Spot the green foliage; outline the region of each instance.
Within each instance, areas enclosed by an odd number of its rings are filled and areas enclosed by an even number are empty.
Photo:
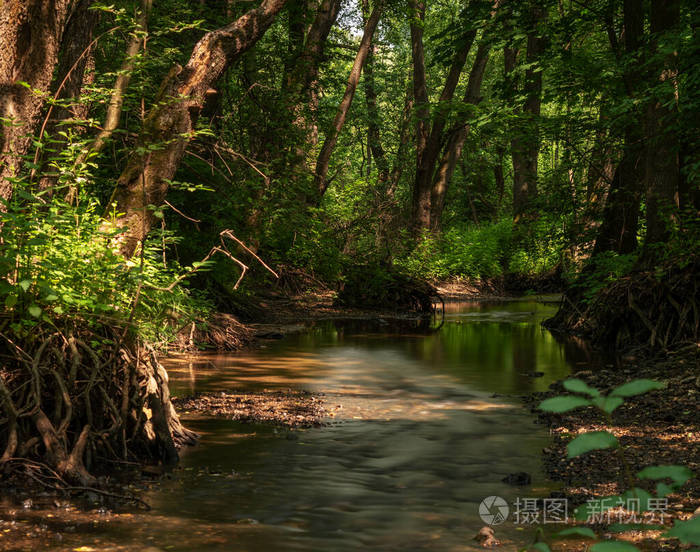
[[[647,379],[637,379],[614,388],[607,396],[579,379],[570,379],[563,382],[563,387],[569,391],[585,395],[589,398],[568,395],[553,397],[542,401],[538,407],[545,412],[562,413],[582,406],[594,406],[601,412],[607,421],[611,422],[611,414],[627,398],[664,388],[664,383]],[[602,513],[621,504],[638,504],[637,511],[642,512],[650,510],[650,500],[655,496],[643,489],[633,485],[633,480],[628,473],[626,483],[631,487],[619,496],[611,496],[588,502],[574,510],[574,519],[581,521],[588,520],[593,515]],[[656,497],[662,498],[679,489],[695,475],[688,467],[672,465],[647,466],[637,473],[636,477],[641,480],[665,480],[671,482],[658,481],[655,493]],[[629,472],[624,454],[624,449],[613,434],[607,431],[595,431],[583,433],[567,444],[568,458],[574,458],[594,450],[615,449],[626,471]],[[700,544],[700,518],[696,517],[686,522],[677,522],[664,536],[675,537],[685,543]],[[590,549],[604,552],[638,550],[634,545],[621,541],[607,541],[594,544]],[[642,530],[651,530],[658,527],[644,524],[616,524],[608,531],[621,532],[633,529]],[[576,527],[560,532],[557,536],[579,535],[595,538],[595,533],[588,528]]]
[[[663,536],[665,536],[678,538],[681,542],[696,545],[700,545],[700,516],[696,516],[686,521],[679,521],[675,522],[674,527]]]
[[[507,218],[496,222],[477,226],[453,227],[444,232],[439,238],[426,234],[418,241],[417,245],[404,256],[396,260],[396,264],[415,276],[436,279],[454,277],[485,279],[501,276],[507,273],[522,275],[536,275],[544,273],[554,268],[561,258],[561,247],[563,242],[550,239],[551,230],[544,222],[533,228],[534,232],[542,233],[531,240],[538,245],[529,250],[522,247],[516,247],[513,240],[513,222]]]
[[[611,448],[617,448],[619,444],[615,436],[606,431],[586,432],[577,437],[567,445],[568,458],[573,458],[590,451]]]
[[[579,397],[571,396],[561,396],[544,400],[540,405],[540,409],[549,412],[560,413],[569,411],[582,406],[592,405],[590,400]]]
[[[166,344],[178,329],[194,319],[203,317],[210,307],[207,302],[180,286],[165,290],[173,282],[194,268],[181,268],[175,263],[163,266],[162,239],[149,242],[142,256],[127,262],[117,251],[114,239],[119,231],[105,222],[99,205],[93,198],[82,196],[75,206],[67,203],[57,194],[47,199],[46,193],[34,194],[19,181],[15,183],[15,197],[3,219],[3,247],[0,251],[0,303],[15,335],[20,338],[28,337],[37,324],[60,324],[60,320],[66,317],[85,320],[89,324],[129,325],[139,336],[152,343]],[[172,237],[159,236],[171,243]]]
[[[573,289],[579,288],[582,292],[585,301],[589,301],[595,297],[606,285],[617,280],[631,271],[638,259],[638,254],[632,254],[622,255],[612,252],[606,252],[593,257],[584,270],[572,285]]]

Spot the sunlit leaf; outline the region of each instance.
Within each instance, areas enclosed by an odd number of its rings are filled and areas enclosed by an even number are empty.
[[[618,447],[618,442],[615,436],[608,432],[604,431],[598,431],[581,434],[567,445],[568,458],[573,458],[590,451],[594,450],[614,448]]]
[[[661,465],[657,466],[650,466],[645,468],[638,472],[637,477],[641,479],[651,479],[655,480],[660,479],[671,479],[675,485],[680,486],[682,485],[694,476],[694,474],[691,470],[684,466],[672,465]]]
[[[588,406],[592,403],[587,399],[575,396],[560,396],[547,399],[540,403],[539,408],[544,411],[558,413],[569,411],[584,406]]]
[[[611,396],[628,397],[645,393],[650,391],[664,388],[666,384],[648,379],[638,379],[615,388],[610,394]]]
[[[564,388],[572,392],[581,393],[586,394],[592,397],[600,397],[600,392],[596,389],[590,386],[580,379],[569,379],[563,382]]]
[[[557,538],[558,537],[577,536],[589,538],[597,538],[595,532],[589,528],[585,527],[571,527],[573,528],[568,528],[556,533]]]
[[[673,528],[663,535],[666,536],[678,538],[681,542],[699,545],[700,543],[700,516],[696,516],[686,521],[676,521]]]
[[[599,397],[592,400],[593,404],[602,410],[608,413],[612,413],[613,411],[624,403],[624,399],[620,397],[610,396],[608,397]]]

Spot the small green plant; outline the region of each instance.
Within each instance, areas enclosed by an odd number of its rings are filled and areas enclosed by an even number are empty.
[[[619,495],[605,497],[581,506],[574,511],[574,520],[586,521],[596,514],[602,514],[622,504],[634,504],[637,514],[652,510],[655,501],[663,498],[677,490],[695,475],[685,466],[671,465],[649,466],[633,475],[625,454],[625,449],[610,431],[595,431],[582,433],[566,445],[569,460],[595,450],[610,450],[614,452],[623,468],[623,484],[628,490]],[[608,422],[612,425],[612,413],[629,398],[665,387],[663,383],[648,379],[637,379],[619,386],[606,395],[579,379],[570,379],[563,382],[564,389],[576,394],[552,397],[541,402],[539,408],[545,412],[562,413],[583,407],[595,407]],[[678,521],[663,536],[676,538],[686,544],[700,545],[700,517],[696,516],[688,521]],[[637,547],[625,541],[610,540],[595,543],[590,547],[591,552],[615,552],[638,551]],[[608,532],[660,529],[658,525],[619,523],[608,526]],[[557,537],[575,536],[596,539],[596,534],[588,527],[571,527],[556,534]],[[635,485],[636,480],[657,480],[654,495]],[[529,548],[543,552],[547,552],[551,549],[545,542],[537,542]]]

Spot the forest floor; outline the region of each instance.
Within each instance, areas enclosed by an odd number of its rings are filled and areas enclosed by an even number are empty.
[[[574,436],[583,432],[606,430],[612,432],[621,443],[631,472],[636,473],[644,467],[654,465],[684,465],[696,474],[700,474],[700,417],[698,407],[700,400],[700,349],[694,345],[660,357],[638,359],[629,356],[622,359],[622,367],[582,371],[572,375],[605,393],[628,380],[639,378],[656,379],[667,383],[666,388],[628,399],[613,413],[613,425],[606,423],[592,407],[579,409],[562,414],[541,413],[536,407],[545,398],[567,393],[559,382],[552,385],[549,391],[530,395],[527,400],[533,411],[538,413],[540,422],[548,426],[553,438],[552,445],[543,450],[545,470],[551,479],[564,482],[561,492],[569,499],[570,509],[589,500],[620,494],[624,489],[619,482],[624,479],[624,467],[607,451],[594,452],[569,460],[567,456],[566,445]],[[678,519],[687,519],[699,513],[700,499],[700,480],[696,477],[684,485],[681,490],[668,497],[665,523]],[[677,541],[654,540],[662,531],[635,531],[621,535],[648,550],[683,550]],[[638,484],[652,491],[652,485]],[[614,515],[612,522],[618,521]]]

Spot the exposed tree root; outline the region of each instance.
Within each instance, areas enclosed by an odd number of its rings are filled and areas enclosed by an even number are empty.
[[[615,281],[600,290],[592,299],[585,301],[578,289],[566,293],[558,314],[545,323],[549,328],[579,333],[590,339],[594,345],[622,350],[641,348],[660,350],[698,343],[700,336],[700,285],[698,277],[700,273],[700,261],[696,259],[682,267],[675,265],[651,271],[637,271]]]
[[[179,446],[196,442],[196,435],[183,427],[170,400],[167,374],[150,347],[127,343],[121,330],[101,327],[99,336],[85,324],[73,324],[69,330],[46,332],[38,325],[19,342],[0,331],[0,472],[7,472],[24,461],[32,461],[48,467],[61,479],[71,485],[93,486],[97,483],[94,474],[103,462],[111,460],[155,461],[170,464],[177,462]]]

